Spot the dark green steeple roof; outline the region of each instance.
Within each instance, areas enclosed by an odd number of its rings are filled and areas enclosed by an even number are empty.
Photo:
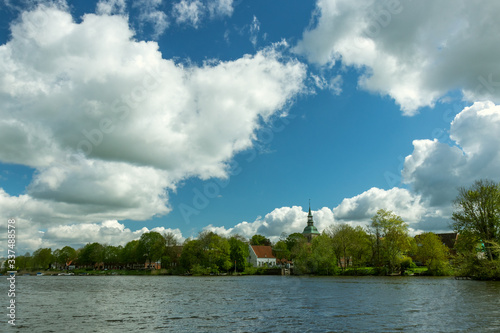
[[[307,235],[313,235],[311,234],[319,235],[320,233],[314,225],[313,218],[310,205],[310,201],[309,204],[309,209],[307,225],[304,229],[302,234],[307,237]]]
[[[317,234],[319,235],[320,233],[315,226],[307,226],[304,228],[303,235],[310,234]]]

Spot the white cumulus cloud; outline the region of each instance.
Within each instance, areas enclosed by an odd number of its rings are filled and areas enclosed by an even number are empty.
[[[139,239],[142,234],[153,231],[163,234],[172,233],[180,244],[185,240],[181,231],[177,228],[174,229],[162,227],[149,228],[145,227],[135,231],[130,230],[116,220],[107,220],[97,223],[62,224],[50,226],[44,231],[40,230],[44,225],[21,218],[16,218],[16,228],[23,231],[17,235],[17,246],[16,250],[21,254],[28,252],[32,252],[40,248],[50,248],[53,250],[60,249],[66,246],[70,246],[76,249],[83,247],[85,244],[97,242],[101,244],[116,246],[123,246],[130,241]],[[7,244],[7,238],[1,235],[2,244]],[[0,250],[6,251],[6,246],[1,246]]]
[[[412,189],[430,201],[430,205],[438,207],[448,206],[457,194],[457,186],[470,186],[476,179],[485,178],[500,182],[500,135],[500,107],[491,102],[476,102],[471,106],[464,109],[457,115],[451,124],[450,131],[450,138],[456,144],[451,146],[436,140],[417,140],[413,142],[414,149],[411,155],[406,157],[402,174],[405,183],[409,184]]]
[[[256,132],[263,123],[287,108],[304,89],[306,68],[296,60],[283,58],[274,46],[232,61],[211,61],[201,66],[183,65],[162,57],[156,42],[136,41],[125,16],[85,14],[78,24],[67,11],[51,6],[40,6],[22,14],[19,20],[11,25],[12,35],[8,42],[0,46],[0,162],[27,165],[37,170],[25,194],[14,197],[1,190],[0,216],[15,216],[45,227],[67,223],[100,223],[104,220],[125,219],[142,220],[167,213],[169,209],[167,190],[175,188],[178,182],[189,177],[226,177],[230,161],[235,154],[252,146]]]
[[[197,28],[201,25],[202,21],[207,17],[211,19],[221,18],[226,16],[230,17],[233,13],[234,10],[233,5],[233,0],[182,0],[173,4],[172,15],[178,24],[187,24]]]
[[[237,234],[249,238],[256,234],[260,234],[269,238],[274,242],[278,241],[282,233],[290,234],[295,233],[302,233],[307,224],[307,218],[308,212],[304,211],[302,207],[298,206],[286,207],[277,208],[263,217],[258,217],[254,222],[242,222],[230,228],[221,227],[217,227],[210,225],[203,229],[208,230],[227,236]],[[334,222],[333,211],[325,206],[319,210],[312,211],[314,224],[320,232],[321,232]]]
[[[121,15],[125,15],[126,13],[126,4],[125,0],[101,0],[97,3],[96,8],[96,13],[102,15],[112,15],[116,14]]]
[[[406,222],[411,223],[419,222],[422,216],[426,212],[426,208],[419,195],[415,195],[408,190],[396,187],[389,190],[380,189],[374,187],[354,197],[344,199],[338,206],[333,209],[334,216],[337,221],[346,222],[369,223],[371,219],[379,209],[389,210],[402,217]]]
[[[496,102],[500,101],[500,83],[499,78],[500,36],[496,33],[500,28],[500,2],[489,1],[479,4],[465,0],[446,0],[430,3],[424,3],[420,1],[386,0],[317,0],[317,9],[314,16],[314,24],[303,33],[302,40],[297,44],[295,51],[306,56],[310,62],[330,67],[341,61],[342,65],[355,67],[360,70],[359,86],[366,90],[390,96],[399,104],[405,115],[414,115],[420,107],[432,106],[448,92],[458,89],[462,91],[465,98],[471,101],[488,98]]]
[[[139,9],[139,20],[141,24],[148,23],[152,25],[153,29],[153,39],[158,39],[165,31],[169,26],[169,22],[167,14],[161,10],[158,9],[161,4],[162,4],[162,0],[137,0],[133,2],[133,6]]]

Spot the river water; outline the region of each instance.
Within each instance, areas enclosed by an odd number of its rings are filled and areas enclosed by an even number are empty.
[[[0,297],[5,314],[0,325],[0,331],[55,332],[315,332],[500,332],[500,283],[424,277],[302,277],[290,276],[194,277],[156,276],[18,276],[16,282],[16,328],[7,324],[8,287],[6,276],[1,276]]]

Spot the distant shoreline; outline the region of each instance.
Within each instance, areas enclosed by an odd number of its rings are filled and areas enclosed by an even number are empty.
[[[248,276],[282,276],[281,274],[277,274],[276,271],[271,271],[258,274],[245,274],[240,272],[235,274],[234,272],[226,273],[202,275],[198,274],[172,274],[165,270],[116,270],[110,270],[106,271],[89,271],[83,272],[79,271],[75,272],[69,271],[42,271],[34,272],[22,271],[17,273],[16,276],[44,276],[42,277],[67,276],[167,276],[190,277],[225,277]],[[429,276],[419,273],[409,275],[388,275],[366,274],[343,274],[327,275],[305,274],[293,274],[290,276],[305,277],[365,277],[422,277]],[[8,276],[8,274],[3,274],[3,276]]]

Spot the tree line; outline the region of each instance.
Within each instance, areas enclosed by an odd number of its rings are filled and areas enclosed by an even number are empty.
[[[309,243],[301,233],[283,234],[274,245],[266,236],[255,235],[249,240],[237,235],[225,237],[209,231],[202,231],[196,239],[189,238],[181,245],[172,233],[161,234],[153,231],[143,234],[138,240],[129,241],[124,247],[90,243],[77,250],[67,246],[53,251],[49,248],[38,249],[32,255],[18,256],[16,262],[18,270],[61,268],[65,269],[71,263],[91,269],[103,269],[107,268],[124,269],[143,268],[152,263],[160,262],[163,268],[174,274],[208,274],[226,272],[254,272],[247,261],[249,254],[248,245],[271,245],[277,259],[293,261],[295,270],[300,273],[323,274],[405,274],[415,269],[417,264],[426,266],[429,275],[445,275],[452,274],[470,276],[481,279],[500,279],[500,196],[500,184],[487,180],[478,180],[471,187],[459,189],[450,226],[459,236],[453,249],[447,248],[438,236],[430,232],[413,237],[409,235],[408,224],[399,216],[390,211],[380,210],[372,217],[370,225],[365,228],[342,224],[331,225]]]
[[[227,238],[212,232],[205,231],[200,233],[196,239],[188,238],[181,246],[174,234],[151,231],[143,234],[138,240],[132,240],[124,246],[115,246],[103,244],[96,242],[87,244],[78,250],[68,246],[53,251],[49,248],[40,248],[31,254],[27,253],[16,258],[17,271],[29,270],[66,269],[73,265],[89,270],[118,269],[133,269],[158,268],[155,263],[160,263],[161,267],[174,274],[178,274],[192,271],[199,274],[206,274],[224,272],[231,270],[243,271],[247,268],[248,246],[246,239],[237,235]]]
[[[331,226],[309,244],[298,234],[292,235],[297,243],[291,248],[289,239],[276,245],[282,251],[277,251],[293,258],[297,268],[304,272],[322,274],[334,274],[350,270],[356,272],[363,267],[372,267],[371,273],[386,274],[398,274],[413,270],[418,262],[428,268],[426,273],[430,275],[447,275],[452,274],[488,280],[500,280],[500,183],[483,179],[475,181],[470,187],[460,187],[456,198],[453,203],[454,209],[449,226],[458,236],[452,249],[446,247],[438,236],[430,232],[409,238],[408,224],[400,217],[389,211],[379,210],[372,218],[368,228],[355,227],[345,224],[339,224]]]
[[[290,239],[278,242],[275,246],[282,249],[277,255],[288,256],[293,259],[296,269],[303,273],[308,273],[328,275],[341,274],[379,274],[384,275],[408,273],[417,267],[417,263],[428,268],[427,274],[434,275],[444,275],[452,273],[449,263],[450,251],[443,243],[439,236],[430,232],[413,237],[409,235],[408,224],[403,221],[401,217],[396,215],[392,211],[380,210],[372,218],[369,228],[355,227],[348,224],[337,224],[329,227],[309,243],[301,234],[291,234],[296,243],[290,247]]]

